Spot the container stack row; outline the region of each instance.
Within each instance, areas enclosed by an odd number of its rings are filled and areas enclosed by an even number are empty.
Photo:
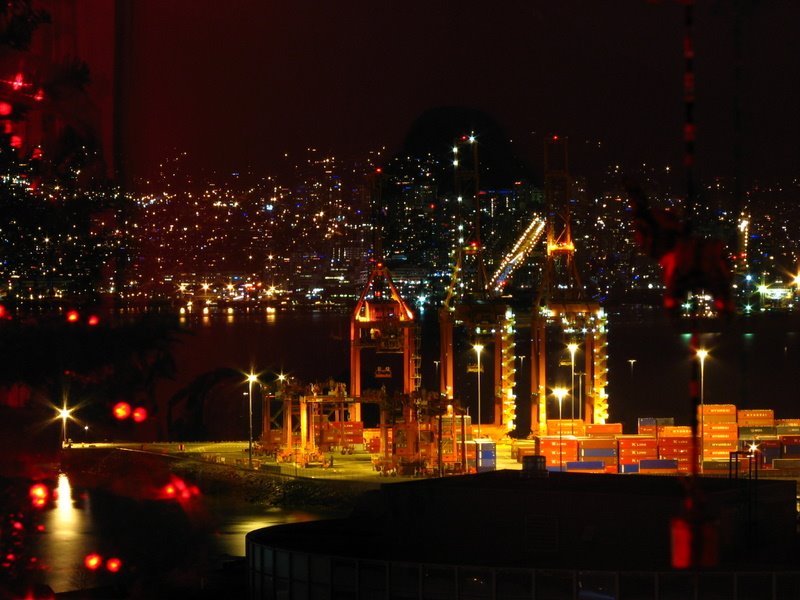
[[[672,418],[639,418],[637,434],[624,434],[621,423],[589,424],[569,419],[547,421],[547,434],[528,440],[516,440],[512,448],[512,457],[522,464],[525,456],[541,455],[548,470],[585,472],[671,474],[691,472],[695,449],[701,453],[703,470],[727,469],[733,456],[742,461],[751,460],[750,453],[759,458],[759,468],[800,468],[800,419],[775,419],[772,409],[738,409],[734,404],[705,404],[698,408],[698,439],[693,439],[691,427],[687,425],[675,425]]]

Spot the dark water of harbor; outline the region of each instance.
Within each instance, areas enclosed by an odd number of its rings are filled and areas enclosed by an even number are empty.
[[[221,366],[262,371],[265,381],[279,372],[290,373],[303,381],[335,380],[349,381],[349,316],[311,312],[307,314],[247,315],[212,315],[185,322],[192,334],[185,337],[175,351],[179,371],[175,380],[161,385],[158,391],[161,398],[167,398],[200,374]],[[800,418],[800,386],[795,379],[800,371],[800,317],[766,315],[703,328],[699,344],[710,351],[703,368],[704,402],[711,404],[735,404],[740,408],[773,408],[777,418]],[[691,356],[685,323],[671,323],[658,308],[634,315],[610,311],[608,338],[608,389],[610,421],[623,423],[626,432],[634,433],[638,417],[674,417],[676,424],[688,424],[690,416],[689,384]],[[528,426],[530,407],[530,329],[520,328],[516,339],[517,373],[517,413],[521,431]],[[437,390],[438,325],[434,314],[424,315],[421,353],[422,388]],[[476,359],[470,347],[457,348],[456,394],[475,415],[477,390],[475,375],[467,372],[466,365]],[[491,383],[489,376],[482,378],[482,422],[492,422]],[[576,363],[580,364],[582,351],[579,347]],[[561,378],[568,371],[561,367]],[[564,418],[570,413],[566,404]]]
[[[27,525],[39,530],[29,538],[24,554],[35,557],[39,573],[29,578],[44,582],[57,593],[77,589],[119,587],[132,597],[166,597],[173,592],[182,592],[193,598],[224,564],[245,554],[244,541],[246,532],[272,525],[320,518],[304,511],[269,508],[239,501],[234,498],[208,498],[200,496],[189,501],[147,501],[109,494],[97,489],[82,489],[74,486],[67,474],[59,473],[52,482],[55,486],[55,499],[47,508],[35,512]],[[92,553],[102,557],[102,566],[94,571],[86,568],[84,561]],[[112,573],[105,566],[112,557],[121,560],[120,572]]]

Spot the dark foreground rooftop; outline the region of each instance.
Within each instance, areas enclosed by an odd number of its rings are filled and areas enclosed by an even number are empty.
[[[258,530],[248,534],[248,553],[253,546],[332,556],[427,563],[520,568],[633,569],[668,569],[671,565],[671,521],[685,513],[690,491],[696,507],[699,503],[718,556],[718,568],[797,568],[795,481],[699,478],[694,483],[690,478],[650,475],[616,475],[498,471],[481,474],[383,485],[380,490],[366,493],[349,518],[287,525]]]

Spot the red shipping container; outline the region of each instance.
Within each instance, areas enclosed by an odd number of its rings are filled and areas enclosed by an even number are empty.
[[[693,443],[693,438],[689,437],[675,437],[673,438],[661,438],[657,441],[659,442],[659,447],[691,447]]]
[[[624,449],[647,448],[651,448],[655,449],[657,446],[657,439],[654,437],[620,437],[618,440],[620,450]]]

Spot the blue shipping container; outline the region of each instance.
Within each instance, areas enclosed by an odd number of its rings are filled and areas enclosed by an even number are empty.
[[[678,465],[678,461],[673,459],[646,459],[639,462],[639,467],[642,469],[676,469]]]
[[[583,457],[613,457],[617,456],[617,452],[616,448],[586,448],[581,451]]]
[[[800,445],[794,444],[783,444],[783,451],[782,455],[785,457],[800,457]]]
[[[567,470],[587,470],[604,469],[605,465],[603,461],[567,461],[566,466]]]

